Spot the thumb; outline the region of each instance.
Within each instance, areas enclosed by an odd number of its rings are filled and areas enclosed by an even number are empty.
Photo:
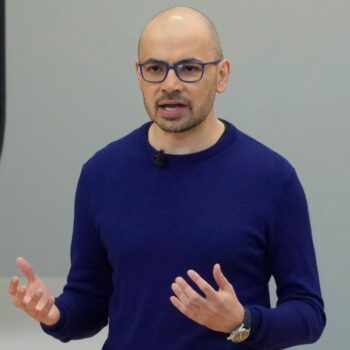
[[[35,274],[32,267],[28,261],[27,261],[22,257],[18,257],[16,260],[16,262],[17,266],[29,282],[33,282],[35,279]]]
[[[213,271],[213,275],[216,282],[220,289],[227,291],[232,291],[233,289],[232,285],[230,283],[224,275],[221,269],[221,267],[218,263],[214,265]]]

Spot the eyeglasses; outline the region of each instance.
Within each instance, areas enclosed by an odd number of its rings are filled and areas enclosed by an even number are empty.
[[[216,65],[222,60],[217,60],[208,62],[192,61],[193,60],[179,61],[173,65],[169,65],[168,63],[160,61],[153,60],[151,61],[147,61],[144,63],[137,63],[140,68],[142,77],[145,81],[153,83],[160,83],[164,81],[167,77],[169,70],[173,69],[175,73],[179,80],[188,83],[193,83],[198,81],[202,79],[204,73],[204,69],[206,65],[212,64]]]

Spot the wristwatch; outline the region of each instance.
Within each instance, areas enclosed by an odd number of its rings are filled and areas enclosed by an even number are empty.
[[[227,340],[237,343],[242,342],[248,338],[250,334],[251,324],[251,315],[250,310],[244,307],[244,317],[243,322],[239,327],[234,330],[228,335]]]

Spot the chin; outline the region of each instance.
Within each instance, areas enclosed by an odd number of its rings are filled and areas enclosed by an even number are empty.
[[[203,122],[206,118],[200,118],[183,120],[183,118],[179,118],[175,120],[169,121],[163,120],[159,120],[159,118],[154,118],[153,121],[159,128],[166,132],[173,133],[180,133],[185,132],[191,130],[195,128]]]

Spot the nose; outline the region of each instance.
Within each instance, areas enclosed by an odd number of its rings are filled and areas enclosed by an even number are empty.
[[[174,69],[172,67],[170,70],[169,68],[168,74],[166,78],[162,83],[162,90],[166,92],[181,91],[182,89],[183,84],[182,83],[177,76]]]

